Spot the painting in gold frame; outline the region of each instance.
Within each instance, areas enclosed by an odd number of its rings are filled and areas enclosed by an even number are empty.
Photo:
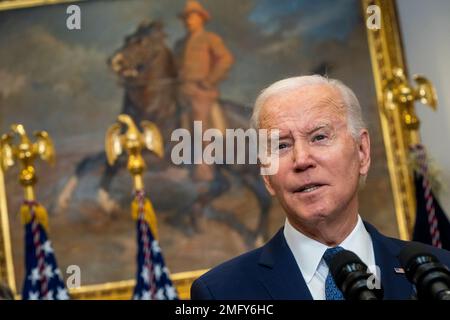
[[[415,134],[405,129],[397,110],[387,112],[385,105],[385,86],[393,76],[393,67],[405,69],[395,10],[395,4],[391,1],[364,1],[361,4],[355,0],[355,6],[360,16],[359,25],[367,39],[368,46],[366,63],[372,62],[373,84],[373,91],[376,95],[373,100],[371,113],[381,124],[381,128],[376,128],[379,124],[375,124],[375,132],[379,132],[377,160],[382,161],[380,167],[386,174],[385,180],[378,191],[383,192],[390,190],[387,196],[393,199],[386,201],[391,203],[392,209],[383,216],[366,217],[385,233],[405,239],[409,238],[414,216],[414,206],[413,187],[407,162],[407,145],[416,139]],[[1,223],[0,279],[6,282],[18,293],[14,269],[18,261],[13,258],[13,244],[11,240],[11,234],[20,232],[15,228],[13,233],[10,227],[11,214],[7,209],[7,190],[14,180],[9,175],[8,183],[4,182],[5,177],[0,173]],[[125,299],[130,298],[134,280],[120,280],[89,284],[71,290],[71,294],[74,298],[85,299]],[[205,271],[200,268],[196,270],[173,273],[173,278],[182,298],[188,298],[190,285],[193,279]],[[381,30],[366,30],[365,23],[368,14],[365,9],[372,4],[378,5],[381,9],[382,21]],[[223,27],[224,23],[228,21],[226,17],[220,20],[219,10],[213,4],[208,7],[221,23],[211,24],[211,29],[221,33],[229,41],[233,42],[232,37]],[[306,72],[319,72],[326,73],[333,77],[339,77],[339,72],[333,71],[333,63],[318,64],[316,69],[298,70]],[[268,47],[264,48],[281,54],[285,50],[293,50],[287,38],[286,43],[275,42],[272,48]],[[266,22],[268,8],[258,10],[252,17],[254,24]],[[289,75],[286,70],[276,75],[270,75],[262,84],[267,84],[279,77]],[[232,73],[225,92],[233,96],[232,80],[236,75]],[[371,206],[369,199],[374,194],[366,191],[362,196],[368,203],[367,207]],[[241,5],[242,10],[251,10],[252,0],[246,4]],[[173,6],[181,10],[184,1],[175,1]],[[273,30],[263,29],[267,36],[273,36]],[[44,1],[35,1],[32,5],[49,4]],[[243,100],[244,94],[234,93]],[[243,104],[251,104],[251,99],[247,99]],[[275,220],[274,225],[279,225],[281,219]],[[175,27],[171,28],[169,23],[169,31],[177,31]],[[22,1],[8,1],[17,5]],[[88,4],[82,4],[82,13]],[[142,17],[135,17],[135,24]],[[2,131],[6,128],[3,118]],[[97,1],[106,5],[108,1]],[[250,91],[254,97],[257,91]],[[40,170],[49,170],[43,166]],[[277,28],[276,22],[271,26]],[[21,5],[27,6],[24,0]],[[171,11],[174,16],[177,11]],[[242,64],[249,63],[242,60]],[[227,11],[223,10],[225,16]],[[386,189],[386,180],[388,184]]]

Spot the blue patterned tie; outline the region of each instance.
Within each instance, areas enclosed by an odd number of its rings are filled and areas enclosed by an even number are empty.
[[[331,272],[329,272],[326,278],[325,285],[325,294],[326,300],[344,300],[343,294],[342,293],[336,285],[336,284],[331,274]],[[328,248],[325,252],[323,256],[323,258],[329,267],[331,261],[335,254],[343,250],[343,248],[338,246],[333,248]]]

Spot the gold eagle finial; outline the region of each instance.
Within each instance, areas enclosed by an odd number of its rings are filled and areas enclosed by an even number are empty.
[[[140,132],[133,120],[129,115],[124,114],[120,114],[117,119],[118,122],[113,124],[108,128],[105,139],[105,146],[106,156],[109,164],[112,166],[125,149],[128,155],[128,162],[127,167],[130,172],[135,178],[135,190],[143,190],[142,178],[142,174],[145,168],[145,162],[141,154],[142,150],[145,148],[153,152],[162,159],[164,152],[162,136],[157,126],[153,123],[149,121],[141,121],[142,132]]]
[[[55,154],[54,145],[52,140],[46,131],[40,131],[33,133],[36,138],[35,142],[32,142],[28,136],[24,127],[22,124],[13,124],[11,127],[12,132],[7,133],[2,135],[0,142],[1,164],[3,170],[6,170],[15,164],[16,160],[20,162],[22,167],[20,174],[20,182],[25,188],[25,198],[28,200],[34,200],[34,194],[33,187],[37,180],[35,172],[34,163],[35,158],[39,157],[43,160],[48,162],[53,166],[55,162]],[[19,136],[19,140],[18,144],[14,144],[14,137]]]

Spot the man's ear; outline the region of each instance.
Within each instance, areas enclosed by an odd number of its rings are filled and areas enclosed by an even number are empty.
[[[269,193],[273,196],[275,196],[275,191],[272,186],[271,184],[270,177],[269,175],[262,175],[262,176],[265,186]]]
[[[358,150],[360,162],[360,169],[359,171],[360,175],[367,175],[369,170],[371,161],[370,152],[370,139],[368,131],[366,129],[362,129],[360,133],[360,139],[358,147]]]

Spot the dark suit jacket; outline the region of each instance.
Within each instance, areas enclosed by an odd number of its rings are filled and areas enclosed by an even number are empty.
[[[298,299],[313,299],[293,255],[286,242],[282,228],[266,245],[237,257],[214,268],[196,280],[191,287],[191,299],[249,300],[283,299],[287,300]],[[381,269],[381,281],[384,291],[384,299],[410,299],[414,292],[413,287],[404,274],[396,273],[394,268],[401,268],[397,257],[402,248],[409,243],[396,239],[387,237],[381,234],[371,225],[365,222],[365,226],[371,237],[374,249],[376,265]],[[445,265],[450,266],[450,251],[439,249],[429,246],[429,252],[433,254]]]

